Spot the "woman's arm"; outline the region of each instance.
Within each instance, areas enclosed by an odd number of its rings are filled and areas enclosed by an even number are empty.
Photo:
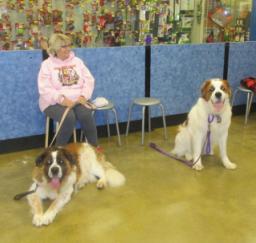
[[[38,76],[38,90],[40,95],[42,99],[50,105],[53,105],[57,103],[60,103],[62,98],[62,94],[53,86],[51,78],[51,71],[48,66],[46,62],[46,61],[42,63]]]
[[[81,73],[83,81],[83,86],[81,92],[81,96],[82,96],[87,100],[91,99],[94,88],[95,82],[94,78],[89,70],[84,64],[81,60],[80,68],[81,66]]]

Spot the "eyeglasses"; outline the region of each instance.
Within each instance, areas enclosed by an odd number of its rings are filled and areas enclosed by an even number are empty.
[[[72,46],[71,42],[70,44],[59,46],[62,48],[70,48]]]

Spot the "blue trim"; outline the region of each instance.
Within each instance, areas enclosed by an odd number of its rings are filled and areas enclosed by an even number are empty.
[[[256,26],[255,28],[256,24],[256,0],[253,0],[252,7],[251,15],[250,28],[250,39],[251,41],[255,41],[256,39]]]

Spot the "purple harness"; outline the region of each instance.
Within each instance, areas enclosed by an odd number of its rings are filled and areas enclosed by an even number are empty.
[[[193,162],[193,160],[188,161],[188,160],[178,157],[171,153],[169,153],[165,151],[159,147],[154,143],[150,143],[149,146],[150,147],[155,150],[163,154],[168,157],[172,158],[183,163],[188,166],[192,168],[198,161],[200,159],[201,155]],[[205,147],[206,154],[210,154],[211,150],[211,138],[210,140],[211,132],[210,128],[212,121],[213,123],[215,117],[218,124],[219,123],[221,122],[221,118],[219,115],[215,115],[211,114],[208,117],[208,128],[207,132],[206,139],[202,148],[202,152],[203,151]]]
[[[211,114],[208,117],[208,127],[206,141],[206,150],[205,148],[206,154],[210,154],[211,150],[211,138],[210,140],[211,132],[210,127],[211,123],[215,120],[213,119],[216,118],[218,124],[219,123],[221,122],[221,117],[219,115],[215,115]]]

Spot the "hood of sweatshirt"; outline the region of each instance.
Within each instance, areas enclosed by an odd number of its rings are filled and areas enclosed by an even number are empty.
[[[74,52],[71,51],[69,57],[67,59],[63,60],[60,59],[52,55],[49,56],[50,59],[53,63],[58,64],[65,64],[70,62],[75,56]]]

